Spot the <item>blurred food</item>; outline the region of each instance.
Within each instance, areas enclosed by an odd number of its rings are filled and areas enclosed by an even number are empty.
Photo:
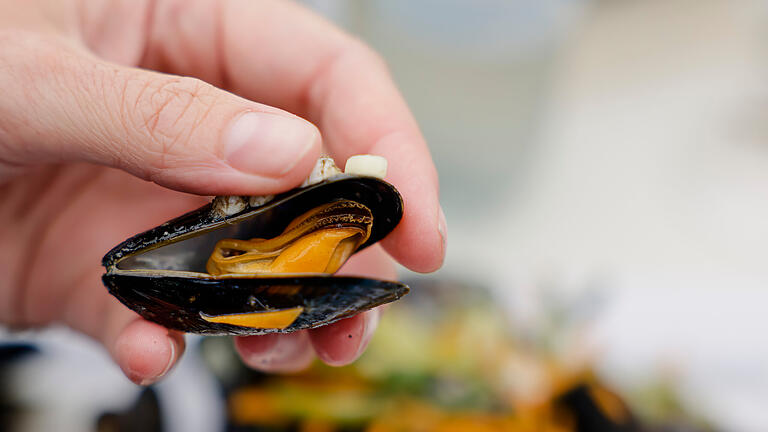
[[[108,412],[101,415],[97,422],[96,432],[132,432],[136,431],[149,432],[161,432],[164,430],[162,422],[161,411],[159,401],[155,391],[151,388],[146,388],[140,394],[136,401],[128,409],[123,412]]]
[[[19,424],[23,424],[23,418],[34,413],[33,408],[21,403],[14,397],[14,393],[9,382],[14,365],[23,360],[39,353],[38,349],[31,345],[23,343],[9,343],[5,344],[0,344],[0,431],[6,431],[15,430]]]
[[[427,284],[416,282],[413,295],[388,310],[366,354],[354,365],[338,369],[316,364],[307,372],[290,376],[270,376],[243,368],[226,341],[210,338],[203,342],[203,355],[221,382],[227,396],[230,431],[350,431],[355,430],[375,432],[406,431],[602,431],[705,430],[682,411],[669,412],[668,417],[652,425],[637,417],[624,399],[611,389],[591,370],[587,356],[577,355],[562,358],[547,344],[530,341],[514,333],[486,291],[454,283]],[[675,429],[683,418],[688,429]]]

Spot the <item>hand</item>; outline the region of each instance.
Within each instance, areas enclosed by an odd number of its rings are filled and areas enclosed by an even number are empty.
[[[0,1],[0,311],[0,321],[16,328],[62,323],[100,340],[130,379],[143,385],[158,380],[170,369],[184,350],[183,336],[142,319],[112,298],[101,284],[100,257],[119,241],[206,202],[198,195],[258,195],[284,191],[299,184],[309,172],[323,145],[340,163],[352,154],[369,153],[385,156],[390,162],[388,179],[405,197],[405,219],[381,245],[391,256],[414,271],[429,272],[440,267],[445,251],[445,221],[439,206],[437,175],[417,126],[390,79],[382,61],[371,50],[295,4],[283,1],[143,0]],[[235,343],[246,364],[268,371],[291,371],[305,367],[315,354],[327,363],[339,365],[351,362],[361,353],[375,326],[377,312],[371,312],[311,331],[278,336],[240,338]],[[392,278],[392,266],[381,247],[374,247],[354,259],[344,271]]]

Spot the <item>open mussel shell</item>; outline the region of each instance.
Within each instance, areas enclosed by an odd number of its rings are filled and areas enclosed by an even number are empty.
[[[342,174],[317,184],[292,190],[276,196],[265,204],[246,208],[232,215],[222,215],[211,203],[205,206],[122,242],[104,256],[102,264],[108,269],[102,280],[110,293],[144,318],[172,329],[204,334],[254,335],[279,332],[283,333],[321,326],[398,299],[408,292],[408,287],[400,283],[373,279],[316,274],[277,274],[212,276],[205,271],[206,262],[218,240],[229,238],[271,238],[280,234],[292,220],[312,209],[329,202],[342,199],[358,202],[369,208],[373,217],[370,237],[359,249],[366,247],[380,240],[393,230],[402,217],[402,198],[393,186],[376,178]],[[302,306],[303,311],[290,326],[282,329],[244,327],[205,320],[204,315],[211,316],[277,310]]]

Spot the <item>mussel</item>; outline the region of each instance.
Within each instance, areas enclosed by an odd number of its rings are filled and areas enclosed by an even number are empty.
[[[255,335],[279,332],[284,333],[325,325],[399,298],[409,291],[403,283],[366,278],[332,275],[350,255],[381,240],[396,227],[402,217],[403,207],[401,196],[391,184],[371,175],[342,173],[326,157],[319,161],[308,184],[276,196],[262,197],[217,197],[209,204],[126,240],[115,247],[104,256],[102,263],[107,270],[102,280],[113,296],[145,318],[172,329],[210,335]]]

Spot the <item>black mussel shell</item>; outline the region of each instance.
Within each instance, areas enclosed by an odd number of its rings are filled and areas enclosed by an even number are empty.
[[[282,277],[250,279],[220,279],[212,280],[178,277],[142,277],[131,275],[104,275],[103,279],[110,292],[122,302],[130,306],[143,317],[169,328],[188,332],[212,335],[256,335],[279,332],[283,333],[322,326],[383,304],[397,300],[408,292],[408,287],[400,283],[353,277],[318,276],[306,277]],[[290,308],[297,305],[303,305],[305,309],[291,325],[284,329],[256,329],[206,321],[200,316],[264,311],[270,309]]]
[[[145,318],[170,328],[188,332],[207,334],[251,335],[292,331],[321,326],[395,300],[408,292],[408,287],[400,283],[362,278],[312,274],[268,275],[252,275],[213,277],[205,272],[205,264],[217,241],[226,238],[270,238],[279,235],[293,219],[320,205],[339,199],[356,201],[368,207],[373,215],[371,235],[361,249],[381,240],[399,224],[403,210],[401,197],[392,185],[376,178],[340,175],[317,184],[292,190],[276,196],[264,205],[250,207],[230,216],[222,216],[209,204],[122,242],[104,256],[102,264],[108,269],[102,280],[110,293]],[[218,315],[264,311],[301,306],[305,309],[292,325],[284,329],[256,329],[206,321],[199,314]]]
[[[296,189],[280,194],[262,206],[246,209],[234,215],[223,217],[216,213],[209,204],[126,240],[109,251],[102,259],[102,265],[109,268],[117,264],[121,268],[126,268],[126,259],[160,247],[173,253],[180,251],[170,249],[184,241],[215,230],[220,234],[211,238],[270,238],[279,235],[292,220],[311,209],[334,200],[347,199],[366,205],[372,212],[374,223],[370,237],[359,249],[363,249],[379,241],[396,227],[403,215],[402,197],[392,185],[376,178],[340,175],[314,185]],[[144,262],[137,264],[127,264],[132,268],[145,268],[149,265],[159,269],[176,269],[165,260],[161,263]],[[175,255],[182,255],[190,249],[184,245],[182,252]],[[213,241],[210,247],[205,253],[212,251]],[[164,258],[170,254],[161,254]]]

